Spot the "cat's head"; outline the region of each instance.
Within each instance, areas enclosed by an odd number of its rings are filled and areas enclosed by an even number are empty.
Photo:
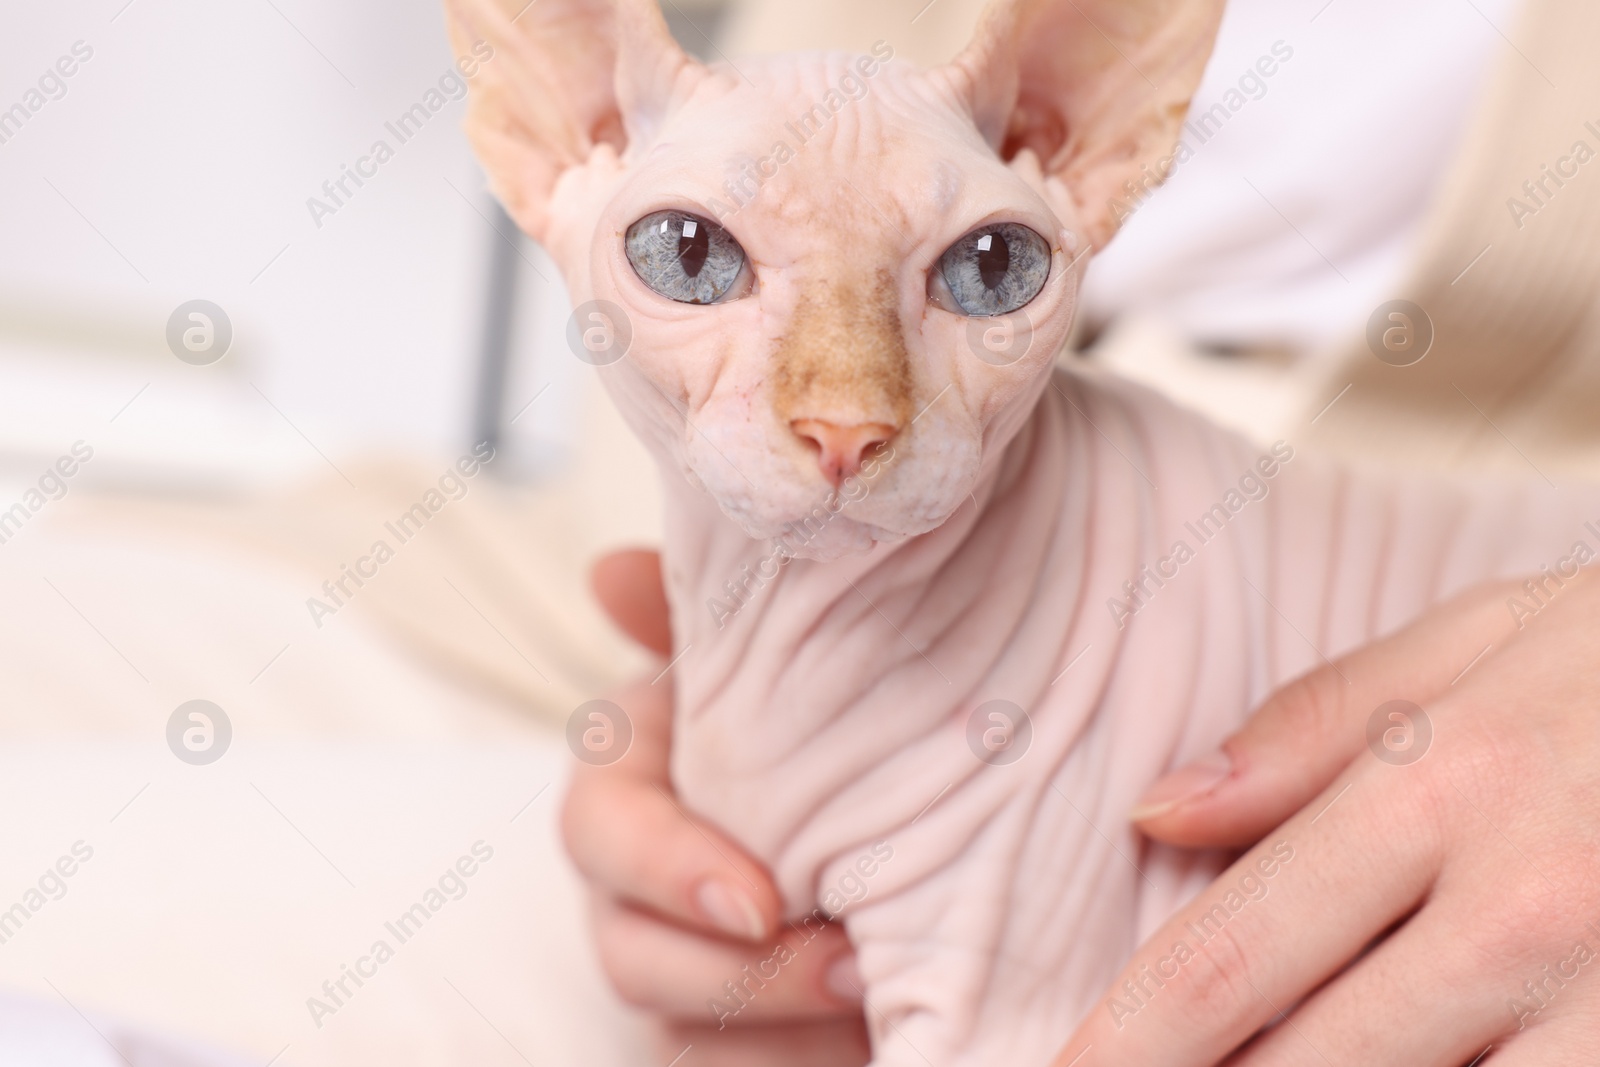
[[[630,424],[657,456],[705,491],[753,538],[781,537],[796,552],[821,559],[931,530],[953,514],[1032,408],[1070,329],[1083,265],[1113,235],[1123,209],[1157,181],[1214,40],[1223,0],[999,0],[982,17],[974,42],[950,65],[923,72],[893,58],[892,40],[867,55],[797,54],[701,65],[672,42],[654,0],[448,0],[454,45],[476,65],[467,129],[507,210],[560,264],[576,306],[568,341],[599,371]]]

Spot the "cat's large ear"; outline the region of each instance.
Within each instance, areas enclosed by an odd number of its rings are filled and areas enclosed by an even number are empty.
[[[678,94],[687,93],[701,68],[672,39],[655,0],[446,0],[450,36],[463,72],[471,71],[466,131],[498,197],[519,225],[536,239],[543,239],[549,223],[549,201],[562,172],[585,161],[599,145],[609,145],[621,155],[630,144],[647,140]]]
[[[1128,181],[1149,188],[1159,161],[1171,154],[1190,101],[1212,50],[1225,0],[994,0],[986,11],[968,48],[941,72],[969,104],[978,127],[1005,159],[1031,148],[1049,177],[1061,181],[1074,202],[1091,243],[1098,249],[1114,235],[1129,197]]]

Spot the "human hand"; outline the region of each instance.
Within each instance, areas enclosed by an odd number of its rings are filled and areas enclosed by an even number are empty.
[[[1600,588],[1596,576],[1584,574],[1564,584],[1520,631],[1506,605],[1509,595],[1531,602],[1519,586],[1476,589],[1398,633],[1294,682],[1269,700],[1211,763],[1179,769],[1152,787],[1133,818],[1154,839],[1191,847],[1254,847],[1143,945],[1058,1057],[1057,1067],[1138,1064],[1142,1067],[1252,1067],[1370,1063],[1460,1067],[1494,1046],[1483,1064],[1495,1067],[1593,1063],[1592,1040],[1600,1025]],[[1415,701],[1425,713],[1392,720],[1375,709],[1397,698]]]
[[[695,820],[676,802],[668,772],[672,719],[671,690],[665,678],[655,685],[641,679],[614,698],[633,722],[632,746],[618,762],[602,767],[577,765],[562,812],[567,849],[592,890],[594,924],[602,965],[621,997],[656,1017],[663,1064],[692,1046],[675,1067],[858,1067],[870,1059],[851,948],[841,928],[831,924],[811,939],[780,922],[781,901],[766,870],[714,827]],[[671,643],[658,554],[646,550],[615,553],[598,561],[591,579],[600,603],[627,634],[665,658]],[[763,961],[771,961],[782,945],[792,955],[773,978],[747,979]],[[734,1000],[724,984],[745,985]],[[709,1004],[723,1003],[721,1017]]]

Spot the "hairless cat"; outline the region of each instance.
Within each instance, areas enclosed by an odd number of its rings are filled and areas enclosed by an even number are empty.
[[[1223,0],[996,0],[959,58],[926,72],[893,60],[892,40],[867,55],[802,54],[697,63],[673,43],[654,0],[448,0],[455,48],[478,57],[467,128],[501,201],[559,265],[578,308],[568,334],[659,463],[666,486],[665,576],[676,642],[673,778],[682,802],[768,863],[800,928],[819,913],[840,917],[856,947],[878,1067],[1049,1063],[1087,1011],[1107,1011],[1123,1026],[1170,981],[1206,981],[1207,954],[1225,950],[1228,918],[1268,897],[1275,880],[1314,877],[1315,850],[1286,837],[1160,963],[1108,1002],[1093,1001],[1143,938],[1222,868],[1223,858],[1153,848],[1135,836],[1125,814],[1163,771],[1211,749],[1277,684],[1401,625],[1465,586],[1573,560],[1583,518],[1600,518],[1600,502],[1516,484],[1464,485],[1347,471],[1280,443],[1259,449],[1142,388],[1059,363],[1085,262],[1171,165],[1177,133],[1215,37]],[[783,966],[779,957],[730,978],[712,1012],[737,1012]]]

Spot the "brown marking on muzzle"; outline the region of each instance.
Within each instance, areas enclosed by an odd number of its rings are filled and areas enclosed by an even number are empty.
[[[846,426],[872,422],[903,430],[911,418],[912,385],[909,361],[901,325],[895,281],[888,269],[873,274],[813,285],[801,294],[788,328],[778,342],[773,363],[773,404],[781,422],[811,419]]]

